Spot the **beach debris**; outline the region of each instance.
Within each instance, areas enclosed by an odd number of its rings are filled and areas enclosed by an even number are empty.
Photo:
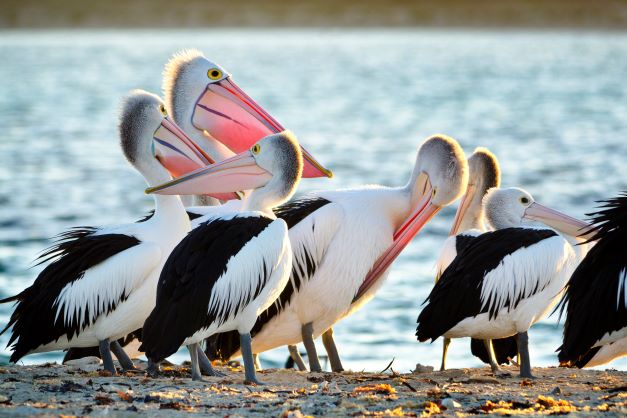
[[[358,386],[353,389],[353,394],[380,394],[391,395],[396,393],[396,389],[391,386],[392,385],[386,384],[373,384],[375,385]]]
[[[399,383],[405,386],[411,390],[413,392],[417,392],[417,388],[416,390],[407,380],[403,378],[399,378]]]
[[[87,389],[87,387],[71,381],[72,380],[63,380],[61,385],[57,385],[43,384],[37,387],[39,391],[46,392],[58,392],[62,393],[71,392],[81,392]]]
[[[423,411],[421,415],[422,416],[429,416],[434,414],[438,414],[442,413],[442,412],[438,404],[435,403],[430,401],[428,401],[423,404]]]
[[[97,393],[94,398],[96,402],[96,404],[101,405],[109,405],[113,403],[114,403],[114,401],[108,394],[102,393]]]
[[[558,386],[557,386],[550,392],[555,395],[559,395],[562,394],[562,391],[560,387]]]
[[[417,374],[430,373],[434,371],[434,368],[431,366],[426,366],[419,363],[417,363],[415,368],[412,372],[413,374]]]
[[[181,402],[176,401],[172,401],[174,402],[161,403],[159,409],[162,410],[178,410],[190,412],[194,411],[195,409],[193,406],[185,404]]]
[[[460,403],[449,397],[450,398],[445,398],[441,400],[441,406],[442,406],[449,410],[458,409],[462,407]]]
[[[382,374],[386,371],[391,368],[391,367],[394,362],[395,358],[392,358],[392,359],[386,367],[381,371],[378,373]]]
[[[494,377],[488,376],[474,376],[462,381],[465,383],[481,383],[500,384],[501,382],[502,381]]]
[[[117,393],[118,395],[123,401],[131,403],[135,400],[132,391],[125,392],[123,391],[118,391]]]

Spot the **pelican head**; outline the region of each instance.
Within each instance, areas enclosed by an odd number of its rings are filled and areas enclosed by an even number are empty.
[[[207,134],[237,154],[249,149],[257,141],[266,136],[284,131],[282,125],[245,93],[232,79],[230,74],[223,68],[207,59],[198,50],[186,50],[174,56],[166,66],[164,74],[164,92],[167,105],[177,122],[185,129],[195,130]],[[302,153],[305,160],[303,177],[332,177],[332,172],[325,168],[303,148]],[[215,160],[223,159],[218,155]]]
[[[523,220],[538,221],[562,233],[571,237],[577,237],[585,233],[589,229],[589,224],[537,203],[531,195],[523,189],[513,187],[502,189],[496,188],[490,189],[484,198],[483,203],[487,219],[494,229],[500,229],[512,227],[521,227]]]
[[[295,136],[288,131],[267,136],[258,141],[249,149],[228,159],[196,171],[158,186],[147,189],[146,193],[171,194],[209,194],[233,192],[241,190],[254,190],[245,205],[245,209],[252,210],[268,210],[287,201],[295,192],[303,171],[303,160],[301,149]]]
[[[410,182],[405,187],[410,197],[411,207],[409,215],[394,234],[392,243],[375,263],[366,278],[354,300],[359,299],[367,290],[391,264],[412,239],[439,210],[459,198],[465,189],[468,179],[468,167],[464,152],[456,140],[444,135],[434,135],[423,142],[419,149]]]
[[[466,231],[472,229],[484,230],[484,225],[482,200],[489,189],[500,186],[500,167],[496,156],[487,149],[479,146],[468,159],[469,175],[466,191],[458,208],[450,233],[450,235],[455,235],[461,231]]]
[[[127,160],[143,174],[150,176],[159,167],[153,163],[157,162],[173,176],[180,175],[207,165],[213,161],[168,117],[163,101],[157,96],[142,90],[133,90],[122,101],[119,129],[121,147]]]

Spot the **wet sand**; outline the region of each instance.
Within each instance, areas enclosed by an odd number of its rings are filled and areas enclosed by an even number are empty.
[[[217,367],[229,376],[223,378],[205,377],[205,382],[192,382],[187,366],[169,366],[164,368],[162,378],[149,378],[143,372],[107,377],[98,364],[86,361],[79,365],[63,366],[55,363],[33,366],[12,365],[0,367],[0,416],[55,416],[64,415],[167,416],[191,413],[208,416],[426,416],[434,414],[458,415],[511,414],[562,414],[574,412],[579,416],[627,416],[627,372],[613,370],[597,371],[555,368],[536,368],[534,380],[519,379],[516,367],[508,367],[511,377],[494,378],[488,368],[472,369],[455,369],[442,372],[399,374],[391,368],[383,373],[350,372],[334,373],[308,373],[291,370],[275,369],[260,371],[258,377],[267,384],[260,386],[243,385],[243,371],[239,365]]]

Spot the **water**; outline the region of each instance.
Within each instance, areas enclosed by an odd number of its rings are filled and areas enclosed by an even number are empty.
[[[419,142],[433,133],[442,132],[457,138],[469,154],[478,145],[489,147],[501,160],[504,186],[525,186],[540,202],[579,217],[594,208],[594,201],[627,189],[627,33],[427,31],[352,31],[314,30],[256,31],[234,30],[198,31],[154,31],[0,32],[0,127],[0,298],[15,294],[31,283],[41,267],[29,268],[37,253],[50,244],[47,238],[75,225],[99,225],[134,221],[152,207],[151,199],[143,194],[144,182],[123,159],[117,144],[116,129],[119,98],[133,87],[159,92],[162,67],[172,53],[184,47],[196,47],[231,71],[238,83],[297,135],[311,152],[335,171],[334,180],[304,180],[301,191],[376,183],[401,186],[408,178]],[[417,362],[438,366],[441,344],[418,344],[413,336],[417,314],[432,285],[436,255],[451,225],[454,208],[443,210],[397,260],[387,283],[366,307],[335,327],[335,335],[346,365],[355,370],[381,370],[395,357],[394,370],[409,371]],[[554,316],[531,328],[531,358],[534,365],[554,365],[562,331]],[[468,356],[468,341],[453,341],[449,357],[450,368],[480,365]],[[263,356],[265,366],[280,366],[288,352],[281,348]],[[26,363],[61,359],[60,353],[48,353],[26,357]],[[7,334],[0,337],[0,361],[7,360]],[[0,324],[7,323],[11,306],[0,305]],[[627,369],[627,360],[613,362],[612,367]],[[174,359],[183,360],[187,356],[181,351]]]

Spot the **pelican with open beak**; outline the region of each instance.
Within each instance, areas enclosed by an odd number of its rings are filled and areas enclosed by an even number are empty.
[[[198,50],[185,50],[173,56],[167,65],[164,74],[164,95],[167,106],[179,126],[194,138],[199,135],[205,135],[212,139],[206,150],[217,162],[238,153],[243,152],[251,148],[257,141],[266,136],[284,131],[283,126],[237,85],[227,71],[219,65],[208,60]],[[332,177],[332,172],[321,164],[307,151],[301,147],[304,162],[303,177]]]

